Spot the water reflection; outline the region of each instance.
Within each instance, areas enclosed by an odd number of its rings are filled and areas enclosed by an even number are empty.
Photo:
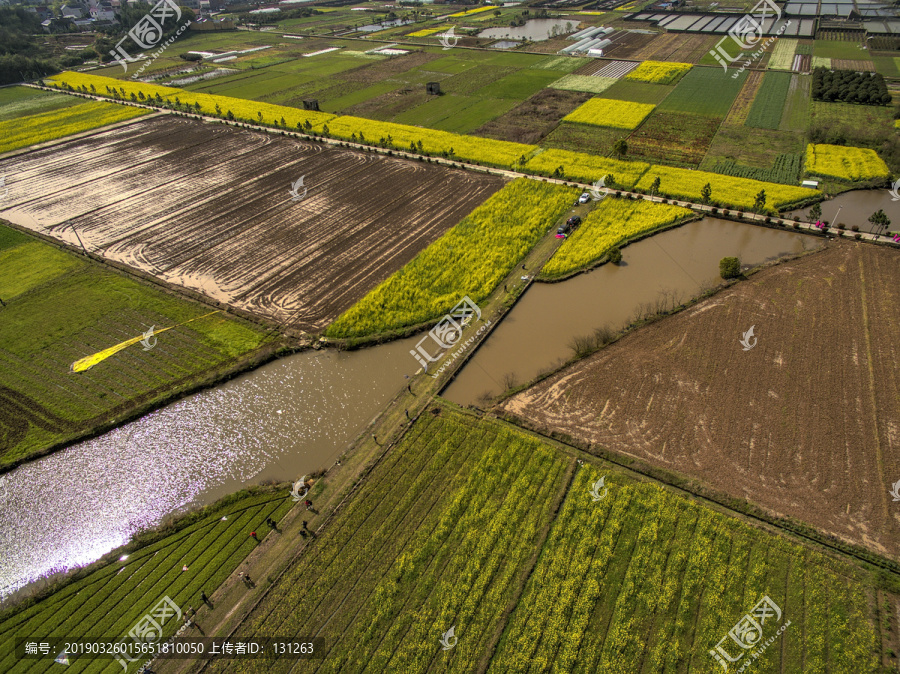
[[[577,22],[554,19],[530,19],[524,25],[515,27],[499,27],[486,29],[478,33],[477,38],[508,38],[518,40],[524,40],[541,41],[546,40],[556,35],[563,35],[573,31],[577,26]]]
[[[268,479],[288,480],[330,465],[365,426],[406,383],[419,364],[408,354],[414,338],[355,352],[313,351],[285,358],[166,407],[118,429],[22,467],[4,476],[0,491],[0,533],[4,541],[0,563],[0,598],[42,576],[91,562],[129,539],[135,532],[157,524],[169,514],[196,504],[209,503],[248,484]]]

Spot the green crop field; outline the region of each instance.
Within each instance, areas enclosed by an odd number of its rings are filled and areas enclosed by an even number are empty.
[[[814,40],[813,56],[836,59],[861,60],[870,60],[871,57],[868,50],[861,49],[859,42],[855,41],[831,40]]]
[[[618,80],[602,93],[600,97],[658,105],[675,89],[675,85],[669,85],[653,84],[645,82],[628,80],[623,78]]]
[[[64,94],[56,94],[30,88],[17,86],[13,87],[0,88],[0,122],[29,116],[79,105],[84,102]]]
[[[348,41],[318,40],[313,44],[282,45],[270,51],[257,52],[251,61],[270,65],[188,85],[187,90],[300,107],[304,99],[317,99],[322,111],[340,114],[352,113],[383,120],[460,132],[469,132],[507,112],[520,102],[539,92],[565,74],[551,59],[541,55],[468,52],[451,56],[430,52],[419,52],[404,60],[363,54],[358,44]],[[425,82],[439,81],[445,97],[425,96]],[[297,58],[303,53],[330,46],[343,46],[343,50],[306,58]],[[240,67],[248,62],[224,63],[228,67]]]
[[[248,536],[254,529],[261,540],[271,532],[265,522],[269,516],[278,522],[292,504],[286,489],[256,489],[232,494],[216,504],[184,518],[168,529],[143,534],[125,548],[108,555],[90,570],[79,572],[77,578],[46,598],[4,614],[0,621],[0,671],[10,674],[36,670],[37,660],[15,660],[13,648],[16,637],[59,637],[67,639],[127,640],[129,630],[163,598],[168,597],[183,611],[199,607],[201,589],[209,596],[230,576],[244,558],[259,545]],[[72,658],[66,672],[123,671],[121,664],[112,659]],[[183,623],[171,617],[163,626],[165,636],[171,636]],[[126,562],[116,559],[123,552],[129,552]],[[130,671],[135,671],[144,659],[130,666]]]
[[[776,157],[773,168],[760,168],[741,165],[731,160],[722,161],[710,167],[711,171],[721,174],[769,182],[776,182],[791,185],[799,184],[803,170],[803,154],[781,154]]]
[[[725,117],[730,109],[746,78],[747,71],[742,72],[738,77],[732,78],[731,73],[725,73],[722,68],[694,67],[684,76],[674,90],[658,106],[659,111],[678,112],[686,112],[713,117]]]
[[[642,672],[718,672],[720,665],[709,653],[721,642],[729,657],[745,657],[733,667],[749,663],[752,651],[741,651],[727,633],[766,596],[777,606],[763,626],[763,639],[775,641],[753,662],[759,672],[873,672],[877,667],[875,631],[867,597],[872,579],[845,563],[771,535],[650,484],[615,478],[594,466],[586,465],[575,477],[523,595],[518,602],[491,661],[489,672],[593,671],[614,674]],[[593,483],[605,476],[609,495],[596,504],[589,496]]]
[[[605,156],[613,153],[615,142],[630,135],[628,130],[562,122],[540,143],[545,148],[556,148]]]
[[[794,73],[791,78],[782,119],[779,129],[783,131],[805,131],[809,124],[809,111],[811,83],[809,78]]]
[[[494,98],[523,100],[549,85],[560,77],[559,73],[551,70],[545,70],[526,68],[506,76],[494,82],[482,91],[477,92],[482,95]]]
[[[668,112],[657,110],[627,139],[629,154],[639,159],[691,166],[698,166],[703,159],[720,123],[721,119],[692,114]]]
[[[424,672],[430,664],[439,671],[473,671],[502,627],[505,607],[514,601],[533,553],[540,545],[550,519],[554,500],[560,497],[572,462],[531,437],[439,408],[439,416],[426,413],[383,460],[336,522],[321,534],[309,554],[300,558],[238,630],[242,636],[319,634],[326,642],[324,659],[297,663],[293,671],[359,672],[368,667],[377,672]],[[274,661],[213,662],[210,671],[287,672],[295,663],[287,658]],[[453,626],[460,642],[452,651],[443,654],[438,639]]]
[[[805,150],[804,135],[800,133],[753,128],[748,126],[722,124],[708,150],[706,156],[701,164],[701,168],[706,169],[721,161],[737,161],[744,165],[766,169],[770,168],[780,154],[802,154]]]
[[[324,641],[319,659],[211,660],[204,671],[217,672],[492,672],[714,672],[719,666],[709,653],[721,640],[728,654],[737,650],[727,632],[767,596],[775,606],[763,624],[765,638],[783,633],[776,647],[766,649],[758,661],[766,671],[873,671],[877,663],[874,616],[867,597],[876,578],[869,572],[758,528],[687,498],[589,460],[579,467],[574,457],[498,421],[486,421],[440,406],[423,414],[369,476],[354,499],[281,578],[234,634],[238,637],[319,635]],[[453,627],[452,648],[442,648],[441,637]]]
[[[0,296],[7,306],[0,308],[0,428],[0,466],[13,464],[62,441],[69,440],[202,381],[259,348],[263,341],[263,331],[218,313],[198,320],[211,311],[208,307],[177,298],[9,228],[0,225]],[[154,349],[145,352],[139,343],[126,348],[86,372],[73,374],[70,367],[75,361],[141,335],[153,325],[157,330],[177,325],[181,326],[160,334]],[[198,319],[187,325],[179,325],[191,319]]]
[[[767,72],[754,100],[746,121],[745,126],[770,129],[778,129],[782,119],[782,112],[789,93],[793,76],[789,73],[773,72]]]
[[[516,101],[447,94],[440,97],[432,97],[424,103],[403,113],[393,116],[393,122],[420,126],[460,133],[468,133],[516,106]]]
[[[895,78],[900,77],[900,58],[893,56],[873,56],[873,60],[877,72],[888,78]]]
[[[325,333],[332,337],[359,337],[419,324],[439,317],[454,306],[467,294],[475,303],[488,296],[500,282],[562,215],[577,195],[573,189],[526,179],[520,179],[507,185],[392,276],[386,280],[340,317]]]
[[[40,92],[50,99],[23,97],[0,105],[0,153],[6,152],[91,130],[110,124],[131,119],[146,114],[145,110],[102,102],[89,102],[68,97],[74,103],[64,106],[58,96],[65,95]]]
[[[873,106],[834,102],[811,101],[809,105],[809,128],[822,135],[817,136],[827,143],[880,148],[895,135],[892,108],[885,106]]]

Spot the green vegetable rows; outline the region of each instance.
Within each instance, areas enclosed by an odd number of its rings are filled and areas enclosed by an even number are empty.
[[[769,169],[741,165],[731,160],[726,160],[718,163],[711,168],[713,172],[725,175],[790,185],[795,185],[799,182],[803,167],[803,154],[779,154],[775,159],[773,167]]]
[[[190,605],[198,608],[201,588],[210,596],[257,545],[248,535],[255,529],[261,537],[269,533],[264,521],[271,516],[278,521],[292,504],[284,489],[229,498],[222,507],[213,507],[196,522],[130,554],[126,561],[112,561],[27,608],[7,616],[0,623],[0,671],[15,673],[37,672],[46,670],[46,662],[39,660],[13,660],[14,637],[47,637],[115,639],[124,638],[137,621],[167,595],[185,611]],[[113,659],[74,659],[66,672],[122,672],[121,665]],[[174,633],[181,623],[169,622],[164,627],[166,635]],[[135,671],[140,663],[134,663],[128,671]]]

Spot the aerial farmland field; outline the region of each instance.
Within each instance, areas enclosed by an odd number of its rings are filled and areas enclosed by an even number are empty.
[[[660,110],[675,112],[684,112],[713,117],[724,117],[729,111],[747,76],[746,71],[735,78],[719,69],[695,67],[682,78],[674,90],[659,106]]]
[[[0,671],[148,674],[460,673],[471,674],[884,674],[900,672],[900,122],[900,8],[880,0],[776,4],[732,0],[475,3],[289,0],[267,3],[103,3],[43,6],[7,0],[0,16]],[[83,638],[128,647],[128,658],[96,657]]]
[[[709,672],[718,666],[709,652],[738,618],[765,595],[779,607],[781,623],[791,622],[783,644],[762,659],[773,671],[824,668],[839,662],[872,668],[878,630],[864,598],[873,579],[861,570],[759,529],[602,464],[576,462],[575,457],[514,428],[435,407],[422,416],[371,477],[357,499],[275,585],[238,630],[239,636],[318,634],[325,652],[318,659],[233,661],[212,659],[205,672],[433,671],[541,672],[555,661],[562,671],[664,671]],[[452,650],[440,647],[442,637],[452,627]],[[601,478],[600,499],[591,496]]]
[[[896,302],[895,252],[840,243],[822,252],[761,272],[749,280],[667,320],[650,325],[505,402],[504,409],[543,427],[700,479],[735,498],[743,498],[884,555],[900,559],[900,530],[888,492],[900,469],[900,449],[893,430],[900,421],[895,373],[897,325],[887,308]],[[753,325],[760,345],[747,353],[741,349],[738,338]],[[830,334],[829,343],[844,345],[833,351],[809,336]]]
[[[174,297],[13,229],[0,225],[0,262],[3,272],[0,282],[4,320],[0,326],[0,469],[46,453],[54,447],[124,418],[224,372],[250,364],[259,351],[273,341],[258,328],[198,304]],[[115,353],[88,370],[74,374],[72,365],[78,360],[140,336],[155,327],[161,332],[152,351],[141,350],[139,343]]]
[[[0,163],[0,172],[16,173],[4,214],[23,225],[78,246],[73,227],[89,250],[263,319],[308,331],[319,330],[457,222],[503,184],[498,178],[300,142],[191,121],[158,120],[133,124],[79,143],[65,144]],[[301,202],[293,199],[290,186],[303,177],[307,195]],[[31,193],[28,184],[39,179],[42,189]]]

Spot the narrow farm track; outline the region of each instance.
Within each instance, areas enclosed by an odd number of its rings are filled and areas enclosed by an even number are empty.
[[[550,516],[554,498],[562,486],[565,462],[541,450],[522,467],[522,455],[497,435],[497,426],[489,430],[472,419],[456,416],[446,422],[428,413],[382,461],[333,527],[320,533],[313,547],[281,578],[276,593],[300,585],[313,588],[289,601],[266,598],[240,627],[239,632],[311,635],[318,624],[324,627],[328,652],[324,660],[277,661],[264,671],[385,671],[383,667],[404,667],[393,662],[419,658],[409,647],[421,639],[423,626],[409,623],[414,612],[431,611],[448,599],[466,611],[479,607],[468,622],[472,657],[482,648],[472,638],[487,640],[496,630],[486,628],[498,618],[493,608],[500,596],[511,597],[518,565],[511,560],[533,557],[533,548],[524,544],[539,535],[540,524]],[[414,570],[431,581],[416,584],[413,595],[392,588],[392,577],[403,578]],[[461,580],[474,561],[481,570],[475,583],[454,588],[454,579]],[[356,643],[366,643],[381,664],[352,655]],[[394,619],[372,615],[372,607],[390,605]],[[511,563],[497,566],[500,557],[490,551],[500,545]],[[202,671],[218,671],[228,663],[213,660]],[[374,605],[367,599],[374,590],[382,599]],[[487,536],[487,528],[498,526],[497,536]],[[485,623],[484,636],[474,625]],[[529,452],[538,449],[529,439]],[[464,669],[469,660],[459,660]]]

